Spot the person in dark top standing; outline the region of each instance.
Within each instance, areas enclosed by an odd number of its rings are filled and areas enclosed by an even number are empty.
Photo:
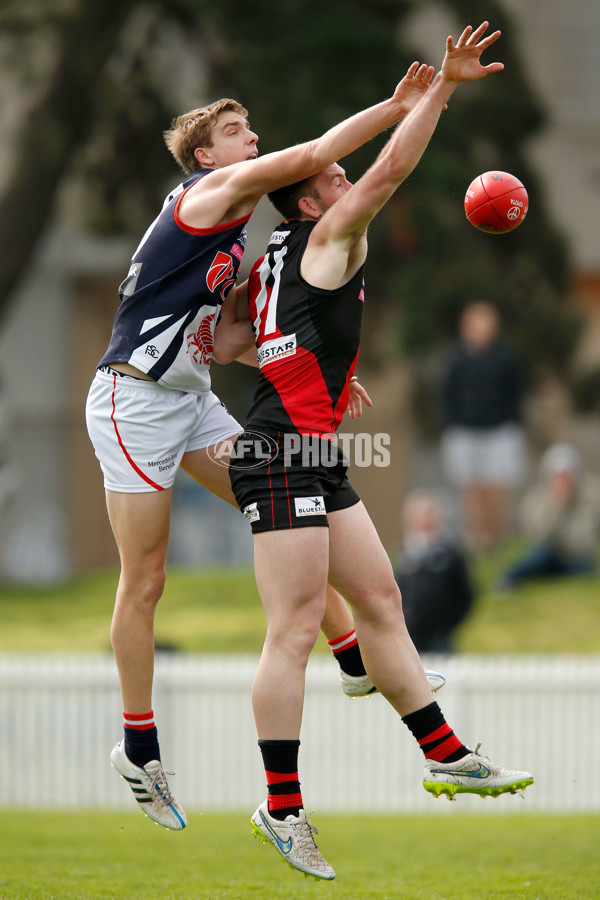
[[[459,328],[460,340],[448,363],[443,380],[442,397],[444,428],[441,447],[443,468],[449,481],[460,490],[467,541],[473,552],[489,550],[501,545],[507,534],[509,491],[521,482],[524,475],[524,443],[520,420],[520,388],[518,367],[513,353],[500,338],[500,322],[497,308],[486,302],[478,301],[467,306],[461,315]]]
[[[368,225],[418,163],[456,86],[503,69],[499,62],[481,67],[480,54],[500,36],[498,31],[484,38],[488,22],[474,30],[467,26],[456,44],[448,37],[442,69],[364,175],[352,186],[339,165],[330,165],[314,177],[268,194],[285,220],[273,232],[264,257],[253,269],[249,281],[249,308],[260,364],[259,384],[243,435],[238,438],[230,458],[230,477],[236,500],[253,529],[257,585],[267,618],[267,632],[253,686],[253,709],[267,781],[267,797],[252,815],[252,828],[259,838],[270,843],[290,865],[318,878],[333,879],[336,873],[319,852],[305,812],[298,771],[298,754],[307,662],[322,623],[327,579],[353,606],[356,631],[367,673],[412,733],[425,755],[424,788],[434,794],[471,791],[484,796],[515,791],[533,782],[530,773],[504,770],[464,745],[432,699],[430,687],[404,622],[400,595],[388,555],[365,508],[347,479],[347,463],[334,439],[357,360],[365,295],[363,283]],[[423,66],[422,77],[429,84],[434,70]]]
[[[433,495],[425,491],[414,491],[406,498],[403,509],[403,553],[394,575],[401,592],[406,626],[418,652],[448,653],[454,651],[454,632],[470,613],[474,599],[474,591],[466,555],[456,540],[452,540],[444,527],[442,506]]]

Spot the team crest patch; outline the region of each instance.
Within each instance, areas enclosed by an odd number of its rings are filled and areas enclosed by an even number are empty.
[[[301,517],[317,515],[325,515],[326,513],[323,496],[316,496],[312,497],[294,498],[296,517]]]
[[[242,510],[243,515],[247,518],[250,523],[260,520],[260,515],[257,506],[256,502],[249,505]]]

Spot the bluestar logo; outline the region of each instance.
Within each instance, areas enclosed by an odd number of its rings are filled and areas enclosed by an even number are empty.
[[[296,517],[300,517],[316,515],[326,515],[326,511],[323,496],[316,496],[312,497],[294,498]]]
[[[277,230],[273,232],[269,241],[270,244],[279,244],[283,243],[290,233],[290,231],[277,231]]]
[[[259,366],[261,368],[270,363],[296,354],[297,343],[296,342],[296,334],[294,334],[273,339],[262,344],[257,355]]]

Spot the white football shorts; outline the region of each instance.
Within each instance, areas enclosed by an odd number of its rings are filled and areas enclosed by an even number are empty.
[[[243,429],[213,392],[202,395],[165,388],[157,383],[98,370],[89,391],[86,407],[87,429],[104,476],[105,489],[122,493],[135,493],[166,489],[172,486],[184,453],[209,447],[238,433]]]

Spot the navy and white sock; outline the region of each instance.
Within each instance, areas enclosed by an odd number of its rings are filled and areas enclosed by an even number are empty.
[[[343,636],[327,641],[342,670],[347,674],[353,676],[362,676],[366,675],[366,671],[363,662],[355,630],[344,635]]]
[[[123,713],[125,751],[128,758],[135,766],[142,767],[152,760],[161,760],[160,752],[153,710],[145,714],[135,714]]]

